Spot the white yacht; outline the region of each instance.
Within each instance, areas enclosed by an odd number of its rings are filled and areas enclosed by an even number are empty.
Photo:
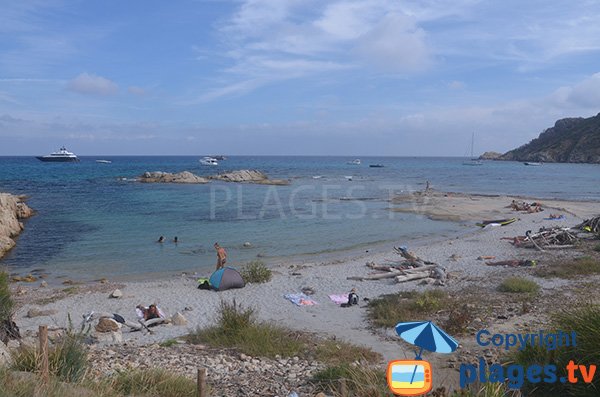
[[[45,156],[37,156],[36,158],[44,162],[78,162],[79,160],[77,156],[74,153],[70,152],[63,146],[57,151]]]
[[[206,156],[199,160],[199,161],[202,165],[211,166],[218,166],[218,162],[216,158]]]
[[[348,161],[347,164],[354,165],[361,165],[361,160],[359,159],[354,159],[356,160]]]

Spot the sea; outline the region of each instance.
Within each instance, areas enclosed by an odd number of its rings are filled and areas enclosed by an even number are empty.
[[[15,274],[47,273],[57,278],[88,280],[105,277],[114,279],[143,278],[186,272],[207,273],[216,265],[213,243],[218,242],[228,250],[230,264],[238,266],[253,260],[266,262],[322,260],[387,247],[416,244],[426,238],[443,238],[476,229],[472,224],[431,220],[419,215],[391,211],[390,197],[424,189],[428,181],[435,190],[488,194],[513,194],[533,197],[600,201],[600,164],[545,164],[533,168],[517,162],[486,162],[481,166],[463,166],[464,158],[361,157],[361,165],[350,164],[354,157],[231,156],[214,167],[199,164],[199,156],[104,156],[81,158],[80,163],[43,163],[32,157],[0,157],[0,191],[28,195],[28,204],[37,214],[25,222],[25,231],[17,238],[17,245],[0,262]],[[203,185],[139,183],[135,178],[147,171],[179,172],[186,170],[199,175],[209,175],[240,169],[258,169],[272,178],[290,179],[288,186],[241,184],[214,181]],[[111,164],[97,163],[97,159],[110,160]],[[164,235],[164,243],[156,243]]]

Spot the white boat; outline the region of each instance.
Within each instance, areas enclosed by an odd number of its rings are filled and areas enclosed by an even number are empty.
[[[99,159],[101,160],[96,160],[96,163],[106,164],[110,164],[113,162],[109,160],[103,160]]]
[[[70,152],[63,146],[57,151],[45,156],[37,156],[36,158],[44,162],[78,162],[79,160],[77,156],[74,153]]]
[[[523,164],[527,166],[540,166],[543,164],[539,162],[524,162]]]
[[[353,180],[353,176],[345,176],[345,179],[349,181],[352,181]]]
[[[206,156],[199,160],[199,161],[202,165],[211,166],[218,166],[218,162],[216,158]]]
[[[354,159],[356,160],[348,161],[347,164],[354,165],[361,165],[361,160],[359,159]]]
[[[473,157],[474,149],[474,133],[472,134],[471,147],[471,156],[470,160],[462,162],[463,165],[474,166],[479,166],[483,165],[483,163],[480,159],[476,158]]]

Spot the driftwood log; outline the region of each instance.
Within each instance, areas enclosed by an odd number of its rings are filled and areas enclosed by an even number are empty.
[[[398,248],[394,247],[395,252],[405,259],[402,261],[387,261],[393,263],[388,263],[381,265],[376,264],[373,262],[369,262],[365,265],[371,269],[384,272],[385,273],[378,273],[365,276],[355,276],[349,277],[346,279],[359,281],[368,280],[378,280],[392,278],[399,283],[414,280],[429,278],[436,279],[442,286],[446,278],[446,272],[441,266],[433,262],[426,261],[409,252],[403,247]]]
[[[531,248],[535,248],[542,252],[546,249],[554,249],[571,248],[575,246],[579,239],[573,230],[568,228],[542,228],[536,233],[532,233],[531,231],[527,231],[525,236],[517,236],[511,239],[513,244],[518,247]]]

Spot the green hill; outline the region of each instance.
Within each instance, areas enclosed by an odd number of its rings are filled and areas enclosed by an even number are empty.
[[[507,160],[541,162],[599,163],[600,163],[600,114],[589,118],[567,118],[556,121],[554,127],[549,128],[542,132],[539,137],[524,145],[500,156],[499,160]]]

